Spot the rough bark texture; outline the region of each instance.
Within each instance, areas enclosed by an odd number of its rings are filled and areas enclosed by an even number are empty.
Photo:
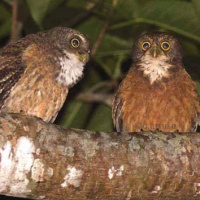
[[[38,199],[61,200],[66,199],[71,200],[82,199],[101,200],[105,199],[114,200],[149,199],[200,199],[200,137],[199,133],[193,134],[172,134],[156,133],[128,134],[120,135],[116,133],[94,132],[88,131],[67,129],[65,130],[55,125],[49,124],[35,118],[13,114],[0,114],[0,193],[12,196]]]

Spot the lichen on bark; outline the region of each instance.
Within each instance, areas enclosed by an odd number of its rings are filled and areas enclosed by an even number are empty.
[[[143,133],[132,133],[122,134],[116,133],[96,132],[84,130],[70,129],[63,129],[58,126],[46,123],[36,118],[14,114],[1,114],[0,115],[0,193],[2,194],[35,199],[48,199],[52,200],[71,199],[116,199],[191,199],[200,199],[200,133],[153,133],[149,132]]]

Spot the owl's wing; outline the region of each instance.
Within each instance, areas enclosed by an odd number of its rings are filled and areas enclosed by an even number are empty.
[[[123,132],[123,127],[122,112],[123,101],[122,100],[119,96],[118,92],[115,96],[113,104],[112,116],[115,127],[118,133],[119,132]]]
[[[20,78],[23,73],[24,73],[25,67],[25,66],[22,61],[22,54],[24,50],[28,44],[17,42],[16,43],[10,44],[0,50],[0,108],[1,108],[5,100],[8,96],[12,88],[17,82]]]
[[[197,92],[198,91],[195,91],[196,97],[194,100],[194,102],[196,110],[196,114],[192,119],[191,133],[192,132],[196,132],[198,128],[198,125],[200,128],[200,97]]]
[[[197,126],[200,126],[200,110],[197,114]],[[198,101],[200,106],[200,96],[198,96]]]

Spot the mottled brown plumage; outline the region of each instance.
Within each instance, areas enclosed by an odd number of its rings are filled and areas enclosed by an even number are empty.
[[[122,82],[118,90],[114,101],[113,110],[113,118],[117,131],[122,132],[127,132],[154,131],[159,130],[165,132],[186,132],[195,131],[199,122],[200,124],[200,105],[195,85],[188,73],[187,73],[183,67],[181,59],[182,57],[180,44],[176,38],[171,35],[163,33],[144,34],[136,43],[133,53],[133,58],[134,62],[129,72],[126,77]]]
[[[41,118],[45,121],[54,121],[66,98],[69,88],[73,86],[82,76],[85,63],[89,60],[89,44],[84,35],[72,29],[62,27],[58,27],[44,32],[29,35],[22,39],[14,43],[9,44],[0,50],[0,107],[2,112],[17,113],[21,113],[34,116]]]

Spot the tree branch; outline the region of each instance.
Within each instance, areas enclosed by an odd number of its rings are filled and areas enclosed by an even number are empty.
[[[103,38],[105,34],[109,28],[110,24],[110,20],[114,11],[115,8],[117,4],[118,0],[112,0],[112,8],[105,20],[104,23],[104,24],[98,36],[98,37],[93,46],[91,53],[92,56],[96,55],[98,49],[102,42]]]
[[[10,41],[13,41],[11,42],[15,41],[20,38],[21,31],[22,27],[22,23],[18,21],[18,2],[19,4],[18,0],[12,0],[12,21],[11,34]]]
[[[103,103],[111,107],[113,102],[114,95],[112,91],[114,91],[115,90],[117,86],[117,82],[112,80],[113,81],[107,81],[101,82],[95,85],[86,92],[85,93],[81,93],[76,96],[76,100],[78,100],[88,102]]]
[[[76,100],[80,100],[86,102],[95,103],[93,102],[98,103],[102,103],[107,105],[111,107],[113,102],[113,99],[114,95],[101,93],[83,93],[79,94],[76,98]]]
[[[93,46],[91,54],[93,57],[95,55],[103,39],[104,35],[108,29],[109,27],[109,20],[106,20],[104,23],[104,24],[100,32],[98,37]]]
[[[199,199],[200,193],[200,133],[187,134],[141,133],[123,134],[99,132],[95,132],[83,130],[63,129],[58,126],[46,123],[38,119],[30,117],[17,115],[0,114],[0,194],[37,199],[61,200],[66,199],[70,200],[89,199],[95,199],[99,200],[106,199],[114,200],[129,199]]]

